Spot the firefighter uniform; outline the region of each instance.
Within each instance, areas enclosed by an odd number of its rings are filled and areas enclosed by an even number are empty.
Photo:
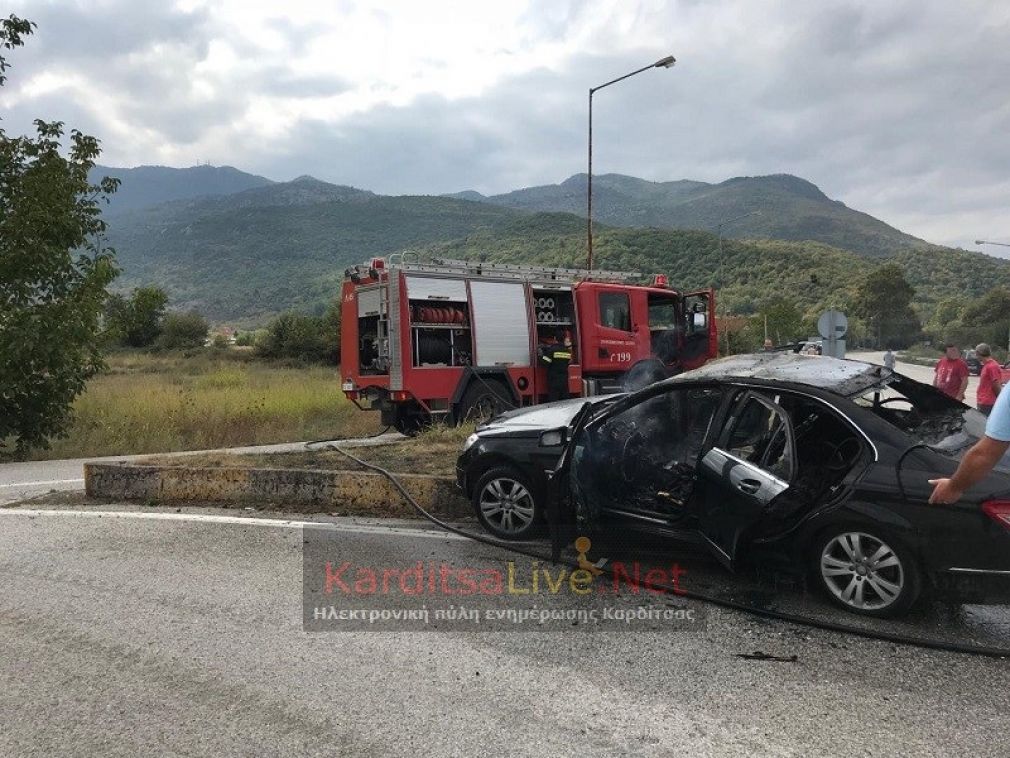
[[[562,400],[569,398],[568,385],[568,367],[572,357],[571,346],[559,343],[541,345],[540,350],[540,362],[546,366],[548,385],[548,401]]]

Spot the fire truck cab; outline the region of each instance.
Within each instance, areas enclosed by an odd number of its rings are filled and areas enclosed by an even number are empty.
[[[341,343],[343,392],[362,409],[381,410],[382,421],[409,435],[438,417],[455,424],[469,418],[480,419],[507,409],[543,402],[548,395],[546,369],[537,359],[540,346],[570,339],[572,356],[568,369],[568,390],[574,396],[589,396],[618,390],[629,377],[645,376],[653,380],[699,366],[717,354],[714,290],[682,293],[670,288],[662,274],[648,280],[640,274],[434,259],[426,262],[409,262],[398,254],[346,270],[342,291],[342,332]]]

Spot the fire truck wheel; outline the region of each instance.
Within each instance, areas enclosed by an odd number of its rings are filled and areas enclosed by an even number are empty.
[[[413,409],[408,407],[399,407],[393,425],[396,430],[405,436],[412,437],[417,435],[425,425],[425,416],[422,411]]]
[[[461,399],[459,417],[462,423],[471,423],[480,424],[507,410],[513,406],[506,389],[501,383],[494,380],[473,380]]]
[[[503,539],[516,540],[528,538],[542,526],[535,490],[522,473],[510,466],[498,466],[489,470],[478,480],[473,492],[472,502],[478,519],[484,528],[492,534]]]

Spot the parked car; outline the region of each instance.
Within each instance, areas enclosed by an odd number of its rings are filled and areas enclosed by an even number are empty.
[[[498,537],[524,539],[534,535],[543,522],[547,499],[559,491],[563,509],[581,531],[635,527],[704,544],[728,568],[785,555],[837,604],[858,614],[885,616],[906,612],[924,588],[967,593],[975,600],[1004,599],[1010,589],[1010,470],[999,467],[954,505],[930,506],[928,479],[953,473],[960,455],[984,433],[985,417],[929,386],[873,364],[788,352],[729,357],[629,394],[568,401],[505,413],[474,432],[457,462],[458,484],[471,500],[482,526]],[[551,487],[546,473],[562,462]]]
[[[964,359],[968,367],[970,375],[977,376],[981,373],[981,361],[974,349],[964,350]]]

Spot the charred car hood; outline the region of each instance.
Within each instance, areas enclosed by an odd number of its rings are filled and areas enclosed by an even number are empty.
[[[559,428],[569,425],[579,411],[587,402],[596,405],[607,403],[621,396],[620,393],[583,398],[576,398],[512,410],[498,416],[477,429],[477,433],[500,431],[540,431]]]

